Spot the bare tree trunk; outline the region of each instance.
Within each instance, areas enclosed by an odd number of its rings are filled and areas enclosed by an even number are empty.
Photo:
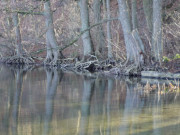
[[[148,29],[150,33],[150,37],[151,36],[153,27],[152,20],[153,6],[152,8],[153,4],[152,6],[153,0],[143,0],[143,8],[146,20]]]
[[[12,14],[13,22],[15,30],[16,39],[16,43],[15,41],[17,48],[17,56],[21,56],[22,54],[22,50],[21,35],[19,23],[18,12],[17,14],[16,12]],[[16,9],[16,0],[12,0],[13,5],[14,7],[12,8]]]
[[[137,29],[138,27],[137,13],[137,0],[131,0],[131,4],[132,18],[132,27],[133,29]]]
[[[163,51],[162,40],[162,0],[153,0],[153,26],[152,41],[152,50],[153,55],[157,61],[161,62],[162,55]]]
[[[104,35],[102,25],[97,25],[99,26],[95,27],[96,28],[95,32],[96,38],[96,46],[95,55],[98,56],[100,55],[100,53],[104,52],[104,43],[105,45],[104,40],[105,42]],[[101,4],[100,0],[94,0],[93,6],[94,8],[94,14],[95,24],[100,23],[101,21]]]
[[[121,23],[123,31],[125,43],[127,56],[127,60],[131,60],[130,61],[135,63],[138,67],[141,63],[142,65],[141,61],[142,59],[140,53],[140,52],[144,52],[144,46],[142,41],[137,30],[138,29],[132,29],[131,27],[129,11],[128,6],[128,0],[118,0],[119,10],[119,19]]]
[[[58,46],[57,41],[55,36],[54,27],[53,20],[53,16],[51,8],[50,2],[49,0],[45,2],[44,5],[44,15],[46,19],[46,30],[47,28],[46,37],[47,53],[47,54],[46,58],[45,63],[49,63],[50,61],[50,64],[55,65],[57,64],[58,56],[59,56],[59,52],[57,48]]]
[[[131,27],[130,18],[127,2],[129,1],[125,0],[118,0],[119,10],[119,20],[120,20],[123,31],[124,37],[126,48],[127,59],[128,57],[132,62],[133,58],[132,52],[131,50],[131,46],[129,45],[129,41],[128,36],[131,32],[132,31]]]
[[[79,2],[81,17],[81,27],[82,31],[83,31],[89,28],[89,15],[88,4],[88,0],[80,0]],[[93,53],[93,48],[91,39],[90,35],[90,31],[85,32],[82,36],[83,45],[84,49],[83,48],[84,54],[84,56],[86,56]]]
[[[112,42],[111,27],[111,23],[109,20],[107,23],[107,38],[108,46],[107,44],[108,50],[108,58],[113,58],[112,49]],[[107,19],[110,19],[111,17],[110,4],[110,0],[106,0],[107,14]]]

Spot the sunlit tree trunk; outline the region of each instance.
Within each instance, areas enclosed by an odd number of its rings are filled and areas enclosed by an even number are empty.
[[[96,43],[95,55],[98,56],[99,56],[101,52],[102,54],[104,50],[104,44],[105,44],[104,42],[105,38],[104,40],[104,35],[102,25],[99,25],[95,27]],[[94,0],[93,6],[94,8],[94,16],[95,24],[100,23],[101,21],[101,4],[100,0]]]
[[[21,35],[19,23],[18,13],[17,12],[13,12],[15,13],[12,13],[13,25],[14,25],[15,35],[16,38],[15,43],[17,47],[17,56],[21,56],[22,54],[22,50]],[[16,0],[12,0],[13,8],[13,10],[16,10]]]
[[[107,41],[108,45],[107,43],[108,51],[108,58],[113,58],[112,47],[112,42],[111,27],[111,23],[109,20],[107,23]],[[107,15],[107,16],[108,21],[111,17],[110,4],[110,0],[106,0]]]
[[[162,0],[153,0],[153,26],[152,41],[152,49],[153,53],[152,51],[154,58],[155,56],[155,60],[161,62],[162,55],[163,51],[162,42]]]
[[[89,26],[89,13],[88,4],[88,0],[79,0],[80,11],[81,15],[81,30],[83,31],[89,28],[90,24]],[[89,30],[87,31],[82,35],[83,47],[83,52],[84,56],[86,56],[93,53],[93,48],[91,39],[90,35],[90,31]]]
[[[44,14],[46,21],[46,31],[47,29],[46,36],[46,40],[47,50],[47,54],[46,58],[45,63],[49,63],[53,65],[56,64],[57,64],[58,56],[59,56],[59,52],[57,48],[58,46],[57,41],[55,35],[54,29],[53,18],[53,14],[51,9],[51,5],[49,0],[47,0],[44,4]]]

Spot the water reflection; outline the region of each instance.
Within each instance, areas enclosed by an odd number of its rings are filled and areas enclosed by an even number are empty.
[[[21,99],[22,91],[23,78],[25,74],[25,72],[24,70],[19,68],[12,70],[6,70],[7,72],[4,72],[2,67],[1,66],[1,71],[6,74],[7,73],[10,75],[10,78],[6,77],[5,79],[9,79],[7,80],[9,84],[7,85],[10,86],[7,90],[8,90],[8,94],[7,107],[6,111],[7,111],[3,119],[3,125],[4,123],[6,127],[4,128],[7,133],[12,133],[12,135],[17,135],[18,133],[18,126],[19,120],[18,122],[19,115],[20,111],[19,113],[21,106],[20,108],[20,103]],[[4,79],[3,77],[0,79]]]
[[[45,107],[44,124],[44,131],[43,135],[49,135],[50,126],[52,119],[53,112],[54,108],[54,99],[56,94],[58,83],[60,83],[63,77],[63,74],[61,70],[60,75],[59,74],[57,70],[58,69],[45,69],[46,73],[47,80],[46,85],[46,92]]]
[[[88,131],[89,120],[90,110],[91,101],[94,90],[95,84],[95,79],[90,77],[86,77],[85,75],[84,79],[84,83],[83,81],[84,85],[82,99],[81,110],[80,131],[80,135],[86,135]]]
[[[169,93],[159,94],[159,92],[155,92],[147,94],[143,89],[142,85],[146,85],[137,80],[121,79],[117,80],[112,78],[107,78],[99,76],[83,75],[77,75],[70,72],[65,73],[56,69],[35,69],[28,71],[16,68],[17,69],[9,69],[5,67],[1,67],[0,74],[0,104],[1,108],[0,113],[0,133],[3,135],[20,135],[24,134],[29,135],[86,135],[131,135],[167,135],[171,134],[174,135],[180,133],[180,98],[178,93]]]

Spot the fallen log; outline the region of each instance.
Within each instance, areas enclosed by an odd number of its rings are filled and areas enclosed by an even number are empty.
[[[151,71],[141,71],[141,76],[147,78],[152,78],[167,79],[180,79],[180,73],[175,73],[165,72]]]

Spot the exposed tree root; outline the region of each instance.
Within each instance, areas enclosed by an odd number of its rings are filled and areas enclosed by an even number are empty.
[[[7,64],[23,65],[28,64],[33,64],[34,62],[34,60],[30,57],[18,56],[16,55],[8,58],[6,58],[2,61]]]
[[[49,66],[56,67],[61,64],[60,60],[57,60],[53,59],[53,60],[49,58],[46,58],[43,62],[44,66]]]

